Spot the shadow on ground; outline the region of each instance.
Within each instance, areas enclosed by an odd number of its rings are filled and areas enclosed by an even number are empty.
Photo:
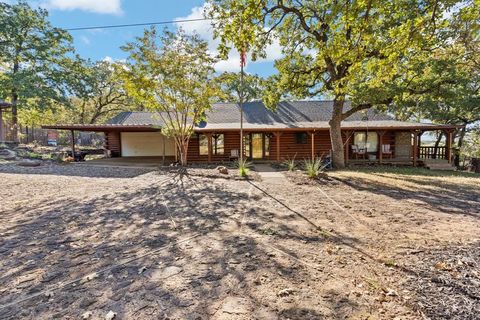
[[[309,279],[309,285],[319,281],[328,282],[328,276],[305,267],[272,251],[256,239],[266,236],[260,232],[262,224],[270,223],[273,216],[280,224],[276,241],[289,240],[305,240],[313,247],[317,247],[326,239],[321,235],[306,237],[290,226],[297,217],[280,217],[276,211],[268,211],[255,205],[255,201],[262,201],[262,195],[250,195],[247,190],[249,183],[243,182],[246,191],[231,190],[221,183],[205,183],[204,179],[177,175],[167,182],[127,191],[120,191],[84,201],[74,198],[48,199],[0,217],[6,222],[0,242],[0,267],[4,271],[0,277],[0,318],[51,318],[78,317],[89,309],[95,317],[104,317],[109,310],[113,310],[119,319],[179,318],[186,319],[249,319],[255,314],[286,318],[310,319],[342,313],[359,307],[344,294],[337,294],[332,301],[322,298],[315,289],[309,289],[303,279]],[[241,235],[237,232],[246,213],[255,216],[255,225],[246,225]],[[294,303],[316,305],[314,309],[284,307]],[[277,292],[290,286],[303,289],[283,295]],[[289,250],[289,255],[296,256],[295,250]],[[350,238],[344,241],[351,243],[356,239]]]

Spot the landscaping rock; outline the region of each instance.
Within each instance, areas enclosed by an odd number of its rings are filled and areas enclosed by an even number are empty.
[[[30,160],[23,160],[17,163],[18,166],[29,167],[37,167],[41,165],[41,163],[40,161]]]
[[[218,170],[219,173],[228,175],[228,169],[224,166],[219,166],[215,169]]]
[[[82,314],[82,319],[90,319],[92,317],[93,313],[90,311],[88,311]]]
[[[0,149],[0,159],[7,160],[15,160],[16,156],[16,153],[14,151],[7,149]]]
[[[111,320],[115,318],[116,317],[116,313],[110,310],[105,317],[105,320]]]

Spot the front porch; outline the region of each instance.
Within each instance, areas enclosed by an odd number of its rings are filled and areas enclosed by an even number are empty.
[[[442,162],[451,166],[453,162],[453,151],[452,147],[453,135],[454,130],[449,129],[447,130],[442,130],[442,134],[446,137],[444,145],[430,146],[422,146],[422,136],[427,130],[400,130],[352,131],[348,130],[343,132],[345,144],[345,159],[347,164],[358,165],[364,164],[365,165],[384,164],[389,165],[403,165],[424,166],[430,160],[437,160],[435,162]]]

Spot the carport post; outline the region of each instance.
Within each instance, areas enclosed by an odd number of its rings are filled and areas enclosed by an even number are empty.
[[[162,157],[162,165],[165,165],[165,137],[162,133],[163,150]]]
[[[71,140],[72,153],[72,157],[75,162],[75,134],[73,128],[71,131],[72,142]]]

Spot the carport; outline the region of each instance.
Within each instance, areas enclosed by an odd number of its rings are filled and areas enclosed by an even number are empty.
[[[79,131],[104,133],[105,137],[105,149],[109,150],[111,158],[128,158],[128,160],[117,162],[128,163],[133,163],[137,161],[144,162],[145,159],[150,158],[149,162],[156,158],[156,161],[160,160],[165,161],[175,157],[175,148],[172,140],[159,133],[162,131],[158,126],[148,125],[109,124],[108,124],[72,124],[68,125],[46,125],[41,127],[44,129],[50,129],[71,131],[71,144],[72,154],[76,154],[75,137],[75,132]]]

